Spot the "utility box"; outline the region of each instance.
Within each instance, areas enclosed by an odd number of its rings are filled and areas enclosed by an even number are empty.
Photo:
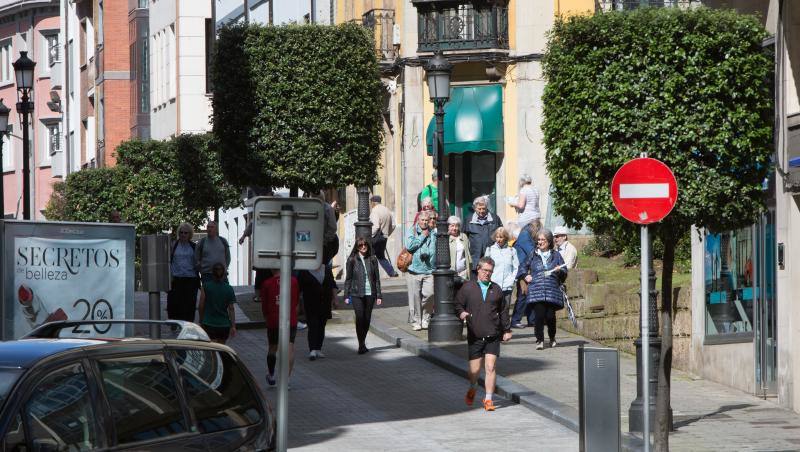
[[[579,451],[584,452],[598,452],[621,451],[620,392],[619,358],[617,349],[580,346],[578,350],[579,380],[579,416],[580,420],[579,439]]]
[[[141,276],[142,290],[148,292],[168,292],[171,288],[170,259],[170,239],[169,235],[158,234],[154,235],[143,235],[140,240],[141,248]]]

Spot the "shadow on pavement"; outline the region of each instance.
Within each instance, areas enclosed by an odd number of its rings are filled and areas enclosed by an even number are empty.
[[[752,404],[737,404],[733,405],[725,405],[721,407],[713,412],[699,416],[691,416],[685,419],[673,421],[673,429],[676,430],[707,418],[718,418],[723,416],[727,417],[729,416],[722,414],[729,411],[738,410],[756,406]]]
[[[323,443],[348,431],[348,426],[375,423],[375,429],[390,428],[387,423],[440,417],[471,410],[462,401],[467,386],[466,379],[435,368],[430,364],[391,345],[377,345],[364,355],[356,354],[356,342],[353,336],[335,336],[326,338],[323,350],[327,358],[311,362],[307,358],[306,332],[298,332],[296,346],[296,359],[289,391],[289,448]],[[277,404],[277,389],[267,385],[265,379],[265,330],[250,330],[229,341],[257,380],[265,396],[275,411]],[[501,399],[496,401],[499,410],[514,403]],[[367,345],[377,344],[378,339],[371,335],[367,339]]]

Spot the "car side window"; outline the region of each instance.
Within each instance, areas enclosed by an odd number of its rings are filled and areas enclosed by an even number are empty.
[[[261,421],[260,407],[256,398],[262,396],[253,392],[245,376],[235,360],[227,353],[205,350],[183,350],[176,350],[176,360],[186,388],[189,404],[195,415],[199,430],[203,433],[213,432],[255,424]]]
[[[97,436],[95,428],[95,417],[85,372],[82,364],[74,364],[51,373],[35,387],[23,409],[23,416],[29,432],[34,450],[73,451],[91,450],[97,448]]]
[[[24,452],[28,450],[23,427],[21,414],[17,414],[10,424],[2,443],[2,450],[10,452]]]
[[[165,437],[187,431],[185,420],[182,413],[175,383],[163,355],[149,355],[101,360],[98,363],[105,392],[111,411],[115,427],[117,443],[123,444]]]

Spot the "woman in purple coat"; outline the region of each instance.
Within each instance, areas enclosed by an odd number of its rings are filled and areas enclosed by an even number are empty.
[[[550,230],[542,229],[537,236],[537,249],[531,253],[520,267],[516,279],[524,278],[528,284],[528,303],[532,305],[535,313],[535,332],[537,343],[536,350],[544,349],[544,323],[547,323],[550,346],[555,348],[556,323],[555,312],[565,307],[561,285],[567,276],[567,270],[562,257],[554,248],[554,238]]]

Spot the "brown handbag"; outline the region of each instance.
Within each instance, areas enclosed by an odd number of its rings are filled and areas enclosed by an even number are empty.
[[[403,248],[397,258],[396,263],[398,269],[402,272],[407,272],[408,268],[411,264],[413,256],[406,248]]]

